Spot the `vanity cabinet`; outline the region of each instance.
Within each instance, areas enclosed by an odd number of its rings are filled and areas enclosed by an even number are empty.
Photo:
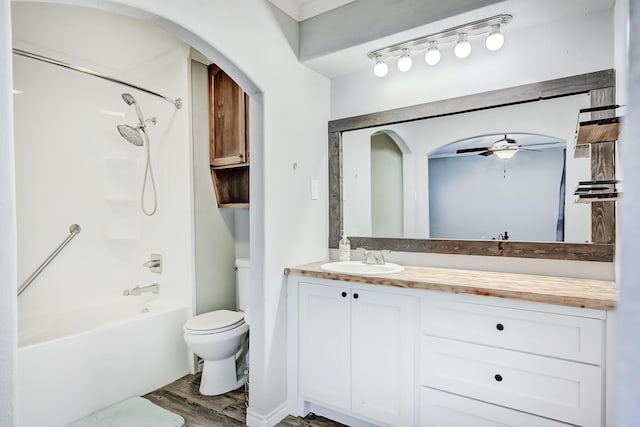
[[[299,293],[299,394],[302,399],[320,404],[358,416],[380,425],[401,426],[414,426],[414,358],[417,327],[418,299],[414,297],[345,286],[335,286],[301,282],[297,285]]]
[[[492,406],[482,405],[476,416],[482,417],[482,410],[492,409],[502,417],[504,424],[518,426],[521,412],[503,412],[497,405],[559,422],[587,427],[601,426],[603,422],[603,362],[605,353],[603,311],[583,310],[576,316],[561,307],[533,307],[536,311],[519,308],[510,308],[508,301],[486,305],[480,304],[477,297],[442,295],[423,299],[421,311],[420,385],[426,388],[421,397],[423,425],[431,425],[432,416],[424,407],[437,407],[440,400],[464,407],[470,417],[475,411],[460,398],[476,399]],[[452,395],[443,395],[439,392],[446,392]]]
[[[385,276],[351,276],[325,272],[315,263],[306,268],[298,267],[288,277],[289,413],[300,416],[313,412],[349,425],[452,427],[550,427],[569,426],[596,427],[613,426],[611,408],[613,331],[615,327],[615,283],[602,281],[406,266],[404,272]]]

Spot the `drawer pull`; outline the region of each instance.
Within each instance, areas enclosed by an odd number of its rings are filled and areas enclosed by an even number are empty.
[[[347,295],[347,293],[343,291],[341,294],[344,299]]]
[[[504,330],[504,325],[500,323],[496,324],[496,328],[499,332],[500,331]]]
[[[501,382],[503,378],[500,374],[496,374],[494,377],[497,382]]]
[[[354,299],[358,299],[359,297],[358,293],[354,293],[354,296],[353,294]]]

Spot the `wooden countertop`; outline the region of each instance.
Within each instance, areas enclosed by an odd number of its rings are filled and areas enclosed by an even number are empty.
[[[605,310],[615,310],[618,294],[615,282],[609,281],[495,272],[412,266],[404,266],[405,270],[399,273],[375,276],[355,275],[328,272],[321,269],[321,265],[329,261],[323,261],[285,269],[285,275],[294,275],[377,285],[395,286],[404,288],[421,289],[507,298],[559,305]]]

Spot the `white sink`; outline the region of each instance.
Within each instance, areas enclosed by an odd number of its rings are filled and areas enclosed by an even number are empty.
[[[365,264],[361,261],[340,261],[336,262],[332,262],[324,264],[320,267],[323,270],[330,272],[357,275],[380,275],[396,273],[403,271],[404,267],[400,265],[392,263],[378,264]]]

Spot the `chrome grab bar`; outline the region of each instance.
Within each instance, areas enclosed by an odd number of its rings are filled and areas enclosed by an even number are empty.
[[[20,296],[38,276],[49,264],[70,241],[81,231],[81,227],[77,224],[72,224],[69,229],[70,234],[43,262],[25,281],[20,287],[17,292],[17,295]]]

